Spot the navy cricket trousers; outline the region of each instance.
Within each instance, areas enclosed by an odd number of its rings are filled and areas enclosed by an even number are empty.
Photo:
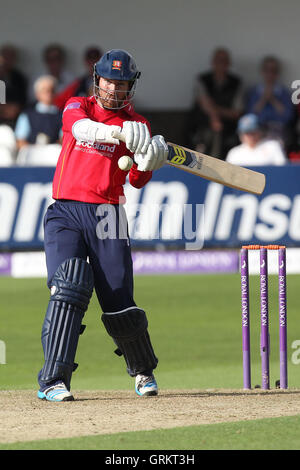
[[[81,258],[85,260],[88,258],[94,273],[95,291],[103,312],[116,312],[136,305],[133,299],[133,273],[130,242],[128,236],[126,215],[123,206],[106,204],[94,204],[71,201],[59,200],[48,207],[44,221],[44,242],[48,275],[47,285],[50,289],[52,278],[60,264],[66,260],[75,257]]]

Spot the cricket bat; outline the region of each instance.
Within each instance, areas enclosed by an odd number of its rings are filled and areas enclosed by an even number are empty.
[[[265,174],[236,165],[231,164],[227,162],[211,156],[194,151],[178,145],[167,142],[169,151],[167,164],[190,173],[235,189],[258,195],[263,193],[265,186]],[[125,142],[124,134],[118,132],[114,132],[114,137]]]

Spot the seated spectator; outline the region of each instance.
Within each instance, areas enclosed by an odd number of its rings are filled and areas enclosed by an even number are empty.
[[[68,100],[70,98],[74,96],[90,96],[93,92],[93,82],[94,64],[99,61],[102,55],[102,51],[97,47],[90,47],[85,50],[84,56],[84,63],[87,70],[85,75],[75,80],[66,88],[60,93],[55,96],[54,102],[57,107],[63,111],[65,104]]]
[[[218,48],[213,53],[211,65],[211,70],[198,76],[198,89],[197,98],[187,124],[187,145],[201,152],[209,154],[222,159],[225,159],[228,150],[238,143],[236,132],[236,123],[242,112],[242,83],[240,78],[229,71],[231,64],[230,54],[226,49]]]
[[[0,167],[4,167],[11,166],[15,164],[16,152],[17,148],[16,145],[16,141],[14,133],[11,127],[5,124],[1,124],[0,127]]]
[[[294,137],[292,134],[296,120],[296,110],[291,98],[291,93],[285,86],[280,83],[280,76],[281,68],[279,60],[272,56],[268,56],[263,59],[261,66],[262,82],[250,89],[246,101],[246,112],[256,114],[259,118],[261,124],[264,125],[266,132],[269,137],[280,139],[287,148]]]
[[[266,138],[260,125],[258,117],[254,114],[247,114],[240,118],[238,125],[238,131],[241,143],[241,144],[231,149],[226,157],[226,161],[230,163],[242,166],[280,165],[283,165],[287,163],[287,159],[278,140]]]
[[[37,144],[44,145],[60,144],[62,120],[62,113],[53,103],[54,94],[55,94],[56,79],[51,76],[42,76],[34,83],[34,89],[37,103],[31,107],[27,108],[19,117],[16,124],[15,132],[17,143],[19,149]],[[40,152],[40,159],[43,160],[43,152]]]
[[[17,117],[26,104],[27,100],[27,80],[24,74],[16,68],[17,56],[17,51],[15,47],[11,45],[3,45],[0,50],[0,80],[4,81],[6,93],[6,104],[2,104],[0,107],[0,124],[4,124],[8,125],[12,128],[14,128]]]
[[[57,82],[56,87],[56,93],[60,93],[72,82],[74,78],[73,74],[69,72],[66,68],[66,54],[64,48],[58,44],[50,44],[44,49],[43,54],[43,58],[46,68],[46,73],[56,78]]]

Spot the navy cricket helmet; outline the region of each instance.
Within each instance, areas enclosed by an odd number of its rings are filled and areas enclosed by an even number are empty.
[[[98,62],[95,63],[94,68],[94,92],[99,98],[99,78],[102,77],[106,79],[112,80],[129,81],[130,83],[128,94],[125,103],[115,107],[118,109],[127,106],[132,99],[135,92],[137,79],[140,77],[141,73],[138,69],[134,59],[127,51],[119,49],[114,49],[105,53]]]

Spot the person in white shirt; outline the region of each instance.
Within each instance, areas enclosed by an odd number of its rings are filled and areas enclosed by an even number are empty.
[[[18,151],[16,162],[20,165],[42,165],[51,166],[56,165],[59,154],[61,150],[61,143],[62,113],[53,103],[56,84],[56,77],[45,75],[40,77],[35,81],[34,86],[36,100],[36,104],[25,109],[19,116],[16,124],[15,133],[17,143]]]
[[[245,114],[238,122],[238,126],[237,128],[241,144],[231,149],[227,154],[226,161],[230,163],[242,166],[280,165],[284,165],[288,162],[286,156],[279,141],[271,139],[264,138],[264,134],[259,122],[258,117],[254,114]]]

